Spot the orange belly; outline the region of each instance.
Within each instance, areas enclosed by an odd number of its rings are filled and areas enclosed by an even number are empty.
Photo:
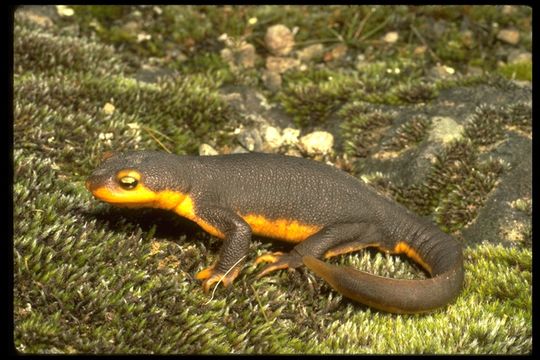
[[[288,242],[299,243],[320,230],[320,227],[308,224],[304,224],[295,220],[285,219],[268,219],[261,215],[252,214],[240,215],[250,226],[252,229],[253,234],[283,240]]]

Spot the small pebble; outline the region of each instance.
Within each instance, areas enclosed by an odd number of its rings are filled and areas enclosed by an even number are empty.
[[[322,44],[318,43],[319,44],[314,44],[307,47],[299,51],[298,52],[298,56],[299,60],[304,62],[313,61],[311,60],[316,61],[321,59],[324,53],[324,47]]]
[[[212,156],[217,155],[219,154],[217,150],[214,149],[211,145],[204,143],[199,146],[199,155],[204,156]]]
[[[300,138],[299,146],[306,154],[311,155],[325,155],[331,153],[334,142],[334,138],[332,134],[328,132],[324,131],[315,131],[304,136]]]
[[[383,41],[387,43],[394,43],[398,40],[399,36],[398,32],[392,31],[387,33],[386,33],[383,38]]]
[[[283,138],[278,128],[271,126],[264,126],[261,130],[262,136],[264,142],[264,146],[266,150],[274,150],[280,148],[283,143]]]
[[[266,48],[273,54],[279,56],[285,56],[289,54],[292,50],[295,44],[294,40],[294,36],[290,29],[284,25],[278,24],[268,28],[265,36],[265,40]]]
[[[511,64],[513,64],[525,62],[532,62],[532,54],[529,52],[523,52],[519,50],[513,50],[515,51],[511,51],[508,55],[507,62]]]
[[[76,12],[72,8],[65,5],[56,5],[56,9],[58,14],[61,16],[69,17],[74,15],[75,13]]]
[[[282,79],[280,74],[276,72],[267,70],[263,70],[262,78],[263,82],[267,89],[274,92],[279,90],[281,88],[282,84]]]
[[[298,143],[298,139],[300,134],[300,130],[288,127],[284,129],[283,128],[282,134],[283,144],[286,145],[295,145]]]
[[[290,69],[298,67],[300,65],[300,61],[297,59],[285,57],[279,57],[269,56],[266,60],[266,67],[269,71],[274,72],[280,74]]]
[[[234,48],[225,48],[221,50],[220,54],[223,60],[225,60],[233,68],[240,67],[247,68],[251,68],[255,66],[256,52],[254,46],[251,44],[244,42],[238,46]]]
[[[336,61],[340,60],[346,56],[348,48],[345,44],[338,44],[325,54],[323,60],[326,62]]]
[[[113,114],[115,110],[115,106],[114,105],[110,103],[106,103],[103,107],[102,110],[105,114],[109,115]]]
[[[496,38],[504,42],[512,45],[516,45],[518,44],[520,39],[520,35],[518,31],[513,29],[503,29],[499,31]]]

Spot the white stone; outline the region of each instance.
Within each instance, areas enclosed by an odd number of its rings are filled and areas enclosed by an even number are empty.
[[[109,115],[113,114],[115,110],[115,106],[112,104],[108,102],[103,106],[102,110],[105,114]]]
[[[387,43],[394,43],[398,40],[399,36],[398,32],[393,31],[386,33],[382,40],[385,41]]]
[[[332,150],[334,139],[333,135],[331,133],[324,131],[315,131],[304,136],[300,138],[299,146],[303,151],[309,155],[324,155],[329,154]]]
[[[199,155],[204,156],[212,156],[220,154],[210,145],[205,143],[204,143],[199,146]]]
[[[280,147],[283,143],[283,138],[278,128],[271,126],[266,126],[262,128],[262,139],[263,137],[265,147],[272,149],[276,149]]]
[[[265,43],[268,50],[273,54],[279,56],[285,56],[290,53],[294,46],[294,36],[290,29],[284,25],[278,24],[268,28],[265,37]]]
[[[64,16],[68,17],[73,16],[75,12],[74,9],[69,7],[65,5],[56,5],[56,8],[57,12],[60,16]]]
[[[283,128],[282,134],[283,144],[286,145],[294,145],[298,143],[298,139],[300,134],[300,130],[288,127],[284,129]]]
[[[498,32],[497,37],[497,39],[512,45],[517,45],[519,42],[520,38],[520,34],[517,30],[511,29],[502,29]]]

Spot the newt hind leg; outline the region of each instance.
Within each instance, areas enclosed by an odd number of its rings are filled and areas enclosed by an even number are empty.
[[[303,265],[302,257],[308,255],[318,258],[326,258],[371,246],[378,244],[380,238],[380,234],[374,226],[366,223],[343,223],[329,226],[322,229],[294,247],[288,254],[280,253],[266,254],[261,256],[256,259],[255,263],[268,262],[269,264],[259,273],[257,277],[261,277],[273,271],[280,269],[295,268]]]

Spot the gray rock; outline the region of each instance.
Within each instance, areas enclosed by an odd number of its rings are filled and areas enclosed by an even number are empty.
[[[263,141],[259,130],[253,128],[248,129],[241,129],[237,134],[237,139],[244,148],[251,152],[255,151],[258,152],[262,151],[263,147]]]

